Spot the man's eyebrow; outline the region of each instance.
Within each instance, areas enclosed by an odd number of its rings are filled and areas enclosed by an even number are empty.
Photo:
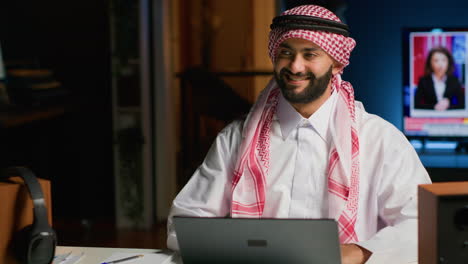
[[[292,49],[290,45],[289,47],[289,45],[285,43],[282,43],[278,46],[290,49]]]
[[[315,52],[320,50],[320,48],[314,47],[310,48],[305,48],[301,50],[304,52]]]
[[[306,47],[301,50],[303,52],[312,52],[320,50],[320,48],[316,47],[309,47],[311,48]],[[294,50],[291,46],[285,43],[282,43],[278,46],[281,47],[289,49]]]

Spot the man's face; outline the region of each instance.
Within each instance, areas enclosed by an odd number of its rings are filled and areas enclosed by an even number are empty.
[[[278,50],[274,69],[275,77],[285,99],[292,103],[300,103],[305,104],[313,101],[322,96],[327,89],[332,75],[338,73],[340,69],[330,56],[319,47],[313,43],[309,41],[301,39],[289,39],[280,44]]]

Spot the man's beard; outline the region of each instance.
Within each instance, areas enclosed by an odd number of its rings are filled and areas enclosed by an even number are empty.
[[[285,68],[280,70],[279,75],[275,70],[275,78],[280,89],[285,99],[291,103],[297,103],[304,104],[309,103],[317,99],[323,95],[327,88],[329,83],[332,76],[332,66],[330,66],[330,69],[323,75],[318,78],[311,72],[301,73],[294,74]],[[296,94],[293,87],[289,88],[285,81],[287,77],[285,76],[286,74],[297,77],[302,77],[306,76],[310,83],[305,87],[303,91]]]

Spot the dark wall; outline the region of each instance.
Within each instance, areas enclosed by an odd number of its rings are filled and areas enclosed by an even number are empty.
[[[34,125],[17,128],[24,136],[41,134],[47,144],[37,147],[28,144],[22,149],[12,147],[8,151],[24,154],[14,161],[33,167],[39,176],[51,179],[52,184],[54,215],[88,218],[113,215],[113,191],[111,88],[110,81],[110,54],[108,1],[83,0],[79,1],[46,0],[42,1],[28,0],[0,1],[0,40],[6,62],[22,61],[26,64],[32,62],[36,67],[50,69],[54,72],[56,78],[70,93],[69,100],[65,102],[65,115],[55,120],[39,122]],[[12,138],[19,133],[8,133]],[[15,139],[25,141],[18,137]]]
[[[385,1],[353,0],[348,2],[348,8],[346,12],[346,18],[351,30],[351,35],[358,43],[352,54],[350,65],[345,71],[344,79],[349,81],[353,84],[357,99],[363,101],[365,109],[382,117],[401,129],[403,124],[403,95],[402,80],[403,76],[402,69],[403,65],[402,34],[402,29],[406,27],[468,27],[467,13],[468,9],[468,0],[448,0],[444,1],[432,0],[405,0]]]

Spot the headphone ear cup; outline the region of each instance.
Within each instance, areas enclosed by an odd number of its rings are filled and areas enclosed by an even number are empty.
[[[44,232],[38,233],[40,232],[34,234],[30,242],[29,249],[29,259],[31,262],[31,264],[47,264],[51,263],[55,254],[56,240],[56,236],[52,229],[50,229],[49,232]]]
[[[52,263],[53,258],[55,254],[56,240],[56,236],[54,230],[50,228],[44,229],[40,231],[35,228],[34,229],[34,225],[29,225],[15,234],[13,245],[13,251],[18,260],[23,264],[47,264]]]
[[[15,255],[18,260],[22,263],[27,263],[29,246],[29,242],[31,238],[32,234],[31,235],[32,229],[32,225],[29,225],[16,232],[13,239],[12,248]]]
[[[57,241],[55,233],[48,223],[47,210],[40,183],[33,173],[28,169],[24,167],[13,167],[5,170],[5,177],[20,176],[24,181],[33,203],[33,210],[34,220],[32,225],[27,226],[14,234],[13,240],[10,246],[11,251],[22,264],[48,264],[52,263],[55,252],[56,242]],[[0,174],[0,180],[3,175],[4,174]]]

